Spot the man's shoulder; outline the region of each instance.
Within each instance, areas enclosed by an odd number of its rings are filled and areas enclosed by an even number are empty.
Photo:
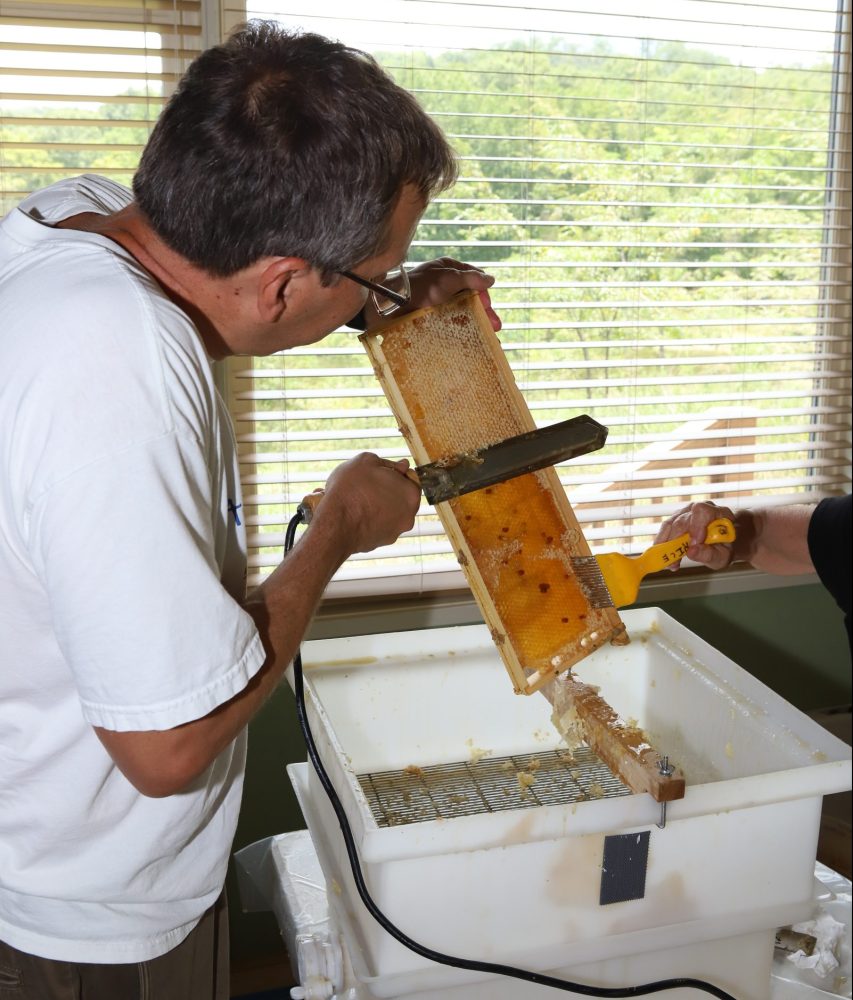
[[[65,180],[29,195],[0,222],[0,286],[5,302],[13,304],[21,296],[30,305],[31,315],[36,318],[41,311],[57,307],[64,310],[67,319],[74,320],[73,299],[88,295],[108,298],[110,274],[121,282],[121,269],[114,266],[120,258],[133,259],[117,243],[82,231],[57,227],[56,223],[72,216],[85,213],[107,215],[127,205],[132,199],[130,191],[112,181],[91,174]]]
[[[113,420],[117,427],[127,424],[127,410],[135,407],[138,418],[147,413],[156,426],[173,419],[170,413],[176,400],[205,398],[209,395],[210,367],[199,335],[189,316],[165,294],[161,286],[127,251],[111,241],[83,232],[63,230],[61,238],[41,245],[41,252],[27,253],[14,274],[0,281],[6,322],[0,340],[0,363],[22,394],[26,386],[26,407],[60,408],[68,414],[89,410],[86,399],[98,413],[119,409]],[[7,385],[9,399],[19,391]]]
[[[87,212],[95,212],[99,214],[109,214],[125,207],[132,201],[132,192],[127,188],[108,178],[93,174],[86,174],[65,179],[30,194],[17,206],[17,210],[37,222],[52,224],[72,215]]]

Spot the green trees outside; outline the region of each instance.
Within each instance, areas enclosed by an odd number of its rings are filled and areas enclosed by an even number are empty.
[[[129,92],[106,100],[101,105],[45,104],[28,103],[15,99],[12,93],[0,94],[0,214],[5,214],[28,193],[68,177],[84,173],[95,173],[110,177],[123,184],[129,185],[151,127],[163,101],[141,93]]]
[[[833,80],[830,65],[745,68],[702,49],[678,43],[647,44],[639,57],[623,55],[600,41],[581,51],[555,39],[533,51],[523,42],[490,49],[380,55],[382,63],[436,117],[460,155],[460,181],[430,206],[411,252],[414,261],[445,255],[480,264],[498,277],[493,296],[505,323],[501,338],[537,422],[544,423],[587,411],[612,429],[604,462],[612,464],[691,421],[736,405],[763,429],[761,467],[742,474],[783,492],[800,489],[816,468],[801,414],[816,401],[832,406],[832,392],[817,377],[839,349],[821,303],[839,294],[823,258]],[[349,452],[367,448],[397,456],[404,451],[393,419],[354,334],[341,331],[316,346],[240,366],[231,383],[245,440],[247,505],[256,505],[255,526],[277,544],[288,510]],[[89,109],[6,106],[0,125],[3,211],[28,190],[83,171],[103,173],[128,184],[158,104],[142,94],[126,94]],[[605,473],[606,464],[591,464],[566,481],[568,490]]]

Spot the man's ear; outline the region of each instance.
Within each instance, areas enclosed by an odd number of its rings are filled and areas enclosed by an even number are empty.
[[[306,274],[311,267],[303,258],[277,257],[265,261],[261,266],[258,278],[257,291],[257,304],[261,321],[269,323],[277,322],[287,309],[287,297],[291,281],[297,276]]]

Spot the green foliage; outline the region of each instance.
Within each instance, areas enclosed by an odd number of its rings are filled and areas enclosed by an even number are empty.
[[[17,100],[6,108],[0,95],[0,215],[4,214],[28,193],[65,178],[87,172],[109,176],[121,183],[129,185],[160,103],[159,99],[151,103],[146,95],[130,92],[98,107],[68,105],[62,106],[34,104],[23,109]]]
[[[486,266],[498,277],[493,297],[503,312],[508,357],[521,365],[519,376],[536,416],[544,421],[604,401],[603,421],[639,436],[657,434],[740,394],[759,398],[745,374],[759,358],[769,387],[776,374],[803,369],[804,378],[788,377],[786,408],[808,407],[813,386],[803,340],[821,333],[818,307],[831,93],[829,67],[778,66],[763,70],[742,67],[692,45],[659,42],[629,56],[600,40],[583,50],[556,38],[529,45],[521,40],[487,50],[383,54],[380,60],[402,85],[412,90],[447,133],[460,157],[460,181],[430,206],[411,253],[414,261],[446,254]],[[300,373],[315,361],[293,356],[258,360],[258,448],[271,458],[258,466],[257,492],[275,494],[285,460],[290,474],[318,480],[350,448],[399,448],[395,427],[358,345],[342,335],[328,341],[330,374],[320,377]],[[159,102],[129,93],[94,108],[3,108],[0,102],[2,212],[37,186],[84,171],[104,173],[128,184]],[[771,400],[765,422],[784,424],[778,399]],[[662,389],[660,382],[677,369],[683,384]],[[705,391],[710,402],[685,402]]]

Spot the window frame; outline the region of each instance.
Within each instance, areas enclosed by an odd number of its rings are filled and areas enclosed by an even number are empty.
[[[391,629],[467,623],[480,620],[479,610],[464,582],[432,588],[428,593],[404,595],[325,597],[317,616],[311,635],[335,635]],[[674,599],[774,588],[816,582],[814,574],[792,577],[774,577],[745,566],[732,567],[729,571],[715,573],[693,564],[676,574],[648,579],[641,585],[639,603],[667,601]],[[850,88],[842,87],[835,92],[836,135],[839,140],[834,167],[839,174],[849,176],[851,153],[851,123]],[[826,209],[825,228],[842,227],[850,217],[851,203],[850,184],[830,184],[835,196]],[[842,26],[836,80],[850,79],[851,60],[849,31]],[[839,449],[850,449],[851,438],[849,414],[834,416],[839,429],[832,436]],[[830,301],[823,315],[828,322],[849,322],[849,298],[845,301]],[[234,0],[223,0],[223,23],[231,28],[245,18],[245,8]],[[228,359],[220,383],[227,393],[233,393],[235,370],[248,366],[246,359]],[[842,273],[850,274],[850,239],[845,246],[829,248],[836,259],[831,262]],[[850,359],[828,363],[829,376],[850,377]],[[848,490],[852,473],[848,456],[846,471]],[[849,9],[844,15],[849,24]]]
[[[359,598],[330,596],[325,599],[318,614],[317,623],[327,622],[327,628],[368,628],[371,632],[385,628],[388,622],[417,622],[419,627],[467,622],[479,620],[479,612],[467,586],[457,577],[427,594],[391,595]],[[644,603],[686,597],[788,586],[814,581],[815,576],[775,578],[741,566],[725,573],[714,573],[694,566],[668,578],[647,580],[641,586],[639,602]],[[201,48],[214,44],[245,19],[245,6],[237,0],[200,0]],[[834,167],[838,174],[849,178],[851,166],[851,91],[843,86],[836,91],[835,120],[839,140]],[[850,183],[832,185],[835,196],[826,208],[826,226],[849,232],[851,209]],[[234,358],[215,366],[216,380],[230,408],[234,410],[234,372],[250,363],[246,359]],[[851,472],[849,454],[851,443],[850,412],[833,417],[838,429],[833,432],[839,450],[846,450],[848,456],[846,470],[847,486],[850,490]],[[850,80],[851,61],[848,5],[845,15],[848,24],[840,30],[839,78]],[[826,264],[847,275],[849,289],[851,267],[849,235],[846,244],[830,247],[831,258]],[[829,301],[824,317],[829,321],[849,323],[849,298],[845,301]],[[843,361],[830,362],[827,369],[831,377],[850,377],[850,357]],[[68,4],[39,4],[40,16],[67,16]],[[29,5],[16,0],[3,7],[6,14],[21,17]],[[93,12],[103,8],[92,5]]]

